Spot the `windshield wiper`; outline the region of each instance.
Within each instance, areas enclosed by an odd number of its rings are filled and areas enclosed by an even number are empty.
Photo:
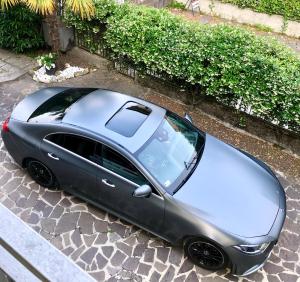
[[[193,163],[194,165],[195,160],[197,160],[199,154],[196,154],[190,162],[188,162],[184,161],[185,168],[188,170]]]
[[[199,157],[202,153],[203,147],[204,149],[204,143],[195,155],[190,162],[188,162],[184,161],[185,168],[188,170],[190,167],[192,165],[196,163]]]

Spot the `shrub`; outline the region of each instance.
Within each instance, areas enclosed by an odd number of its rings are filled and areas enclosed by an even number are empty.
[[[12,7],[4,11],[0,11],[0,47],[9,49],[15,52],[23,52],[27,50],[34,49],[41,47],[44,43],[43,37],[41,33],[41,17],[33,12],[21,4]]]
[[[82,20],[79,14],[74,14],[70,9],[66,10],[66,11],[64,15],[64,21],[70,26],[74,26],[77,31],[81,31],[85,32],[87,31],[95,33],[99,33],[103,24],[106,24],[108,18],[112,16],[116,10],[118,6],[115,1],[111,0],[94,0],[95,10],[95,15],[92,17],[94,18]]]
[[[115,8],[112,16],[108,17],[105,35],[106,44],[112,51],[116,59],[125,59],[147,72],[154,72],[164,74],[174,79],[184,80],[190,84],[199,85],[203,95],[214,96],[218,101],[228,104],[234,105],[238,102],[242,104],[244,108],[250,108],[253,114],[275,122],[283,126],[300,131],[300,61],[290,49],[281,45],[277,41],[263,38],[243,29],[225,25],[209,26],[185,21],[181,18],[174,16],[167,11],[141,6],[123,5]]]
[[[283,16],[287,19],[298,21],[300,21],[300,1],[298,0],[220,0],[221,2],[234,4],[242,8],[249,8],[258,12],[262,12],[262,13],[282,15]]]
[[[172,0],[167,6],[167,8],[172,8],[181,10],[185,10],[186,9],[185,4],[182,3],[175,0]]]

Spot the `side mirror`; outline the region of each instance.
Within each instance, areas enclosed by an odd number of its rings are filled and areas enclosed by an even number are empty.
[[[185,113],[184,118],[190,122],[191,123],[193,123],[192,117],[187,113]]]
[[[134,193],[133,191],[133,196],[136,197],[140,198],[145,197],[149,197],[152,191],[151,187],[149,185],[145,184],[143,185],[142,185],[135,189]]]

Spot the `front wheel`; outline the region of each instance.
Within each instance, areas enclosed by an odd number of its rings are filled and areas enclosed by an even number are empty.
[[[47,166],[40,162],[36,160],[29,160],[27,163],[27,170],[32,179],[40,185],[46,188],[54,188],[56,185],[56,179],[54,175]]]
[[[184,249],[186,254],[191,261],[195,264],[205,269],[214,271],[226,268],[228,261],[227,257],[224,251],[218,246],[214,243],[204,239],[198,238],[194,238],[187,241],[184,245]]]

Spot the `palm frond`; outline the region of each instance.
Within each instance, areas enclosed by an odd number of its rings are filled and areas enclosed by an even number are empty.
[[[22,0],[30,9],[37,13],[44,15],[52,14],[54,11],[55,5],[54,0]]]
[[[91,16],[93,16],[95,12],[95,9],[93,0],[66,0],[65,5],[69,8],[75,13],[80,14],[81,18],[91,18]]]
[[[0,10],[6,9],[10,7],[11,6],[15,5],[19,3],[19,0],[0,0]]]

